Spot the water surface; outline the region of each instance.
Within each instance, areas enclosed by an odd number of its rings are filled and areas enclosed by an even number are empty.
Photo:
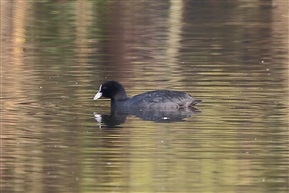
[[[194,1],[80,1],[21,1],[17,2],[1,1],[1,30],[2,34],[1,75],[1,160],[2,164],[1,187],[2,192],[62,192],[259,192],[282,193],[288,192],[288,15],[288,4],[283,1],[266,2]],[[185,91],[204,102],[196,106],[198,112],[177,120],[167,119],[168,115],[157,112],[161,119],[156,119],[156,114],[148,112],[149,118],[130,114],[116,117],[110,110],[110,102],[105,99],[93,101],[93,97],[102,83],[112,79],[121,82],[130,96],[157,89],[168,89]]]

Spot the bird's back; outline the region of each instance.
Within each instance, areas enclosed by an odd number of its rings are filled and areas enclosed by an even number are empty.
[[[201,102],[201,100],[197,100],[188,94],[184,92],[177,91],[163,90],[155,90],[157,91],[152,91],[141,94],[135,96],[130,98],[125,102],[126,106],[134,107],[147,108],[172,109],[171,108],[177,109],[180,108],[184,108],[195,105],[196,104],[200,102]]]

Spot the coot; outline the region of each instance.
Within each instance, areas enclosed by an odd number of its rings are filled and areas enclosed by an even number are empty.
[[[119,82],[113,81],[108,81],[99,86],[99,90],[94,97],[94,101],[101,97],[110,98],[111,100],[111,107],[129,108],[148,109],[177,109],[188,108],[193,106],[198,103],[202,102],[202,100],[195,99],[190,95],[184,92],[167,90],[157,90],[148,92],[131,97],[128,97],[124,88]]]

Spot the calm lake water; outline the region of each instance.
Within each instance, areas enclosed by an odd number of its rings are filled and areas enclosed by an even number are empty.
[[[101,193],[105,192],[128,193],[174,192],[219,193],[285,193],[289,191],[288,98],[288,2],[284,0],[268,1],[184,1],[178,0],[142,1],[76,0],[32,1],[1,1],[1,175],[1,193]],[[185,91],[204,102],[197,105],[197,112],[191,113],[144,112],[139,114],[120,114],[110,111],[110,104],[108,99],[92,100],[100,85],[107,80],[116,80],[122,83],[130,96],[157,89],[168,89]]]

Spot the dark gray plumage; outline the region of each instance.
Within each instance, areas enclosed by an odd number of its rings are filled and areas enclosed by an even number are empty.
[[[152,109],[150,108],[157,109],[177,109],[188,108],[193,106],[198,103],[202,102],[202,100],[195,99],[190,95],[184,92],[167,90],[160,90],[152,91],[137,95],[132,97],[128,97],[123,86],[119,83],[115,81],[107,81],[101,85],[97,94],[95,95],[94,100],[98,99],[102,96],[111,99],[111,105],[114,107],[129,108]]]

